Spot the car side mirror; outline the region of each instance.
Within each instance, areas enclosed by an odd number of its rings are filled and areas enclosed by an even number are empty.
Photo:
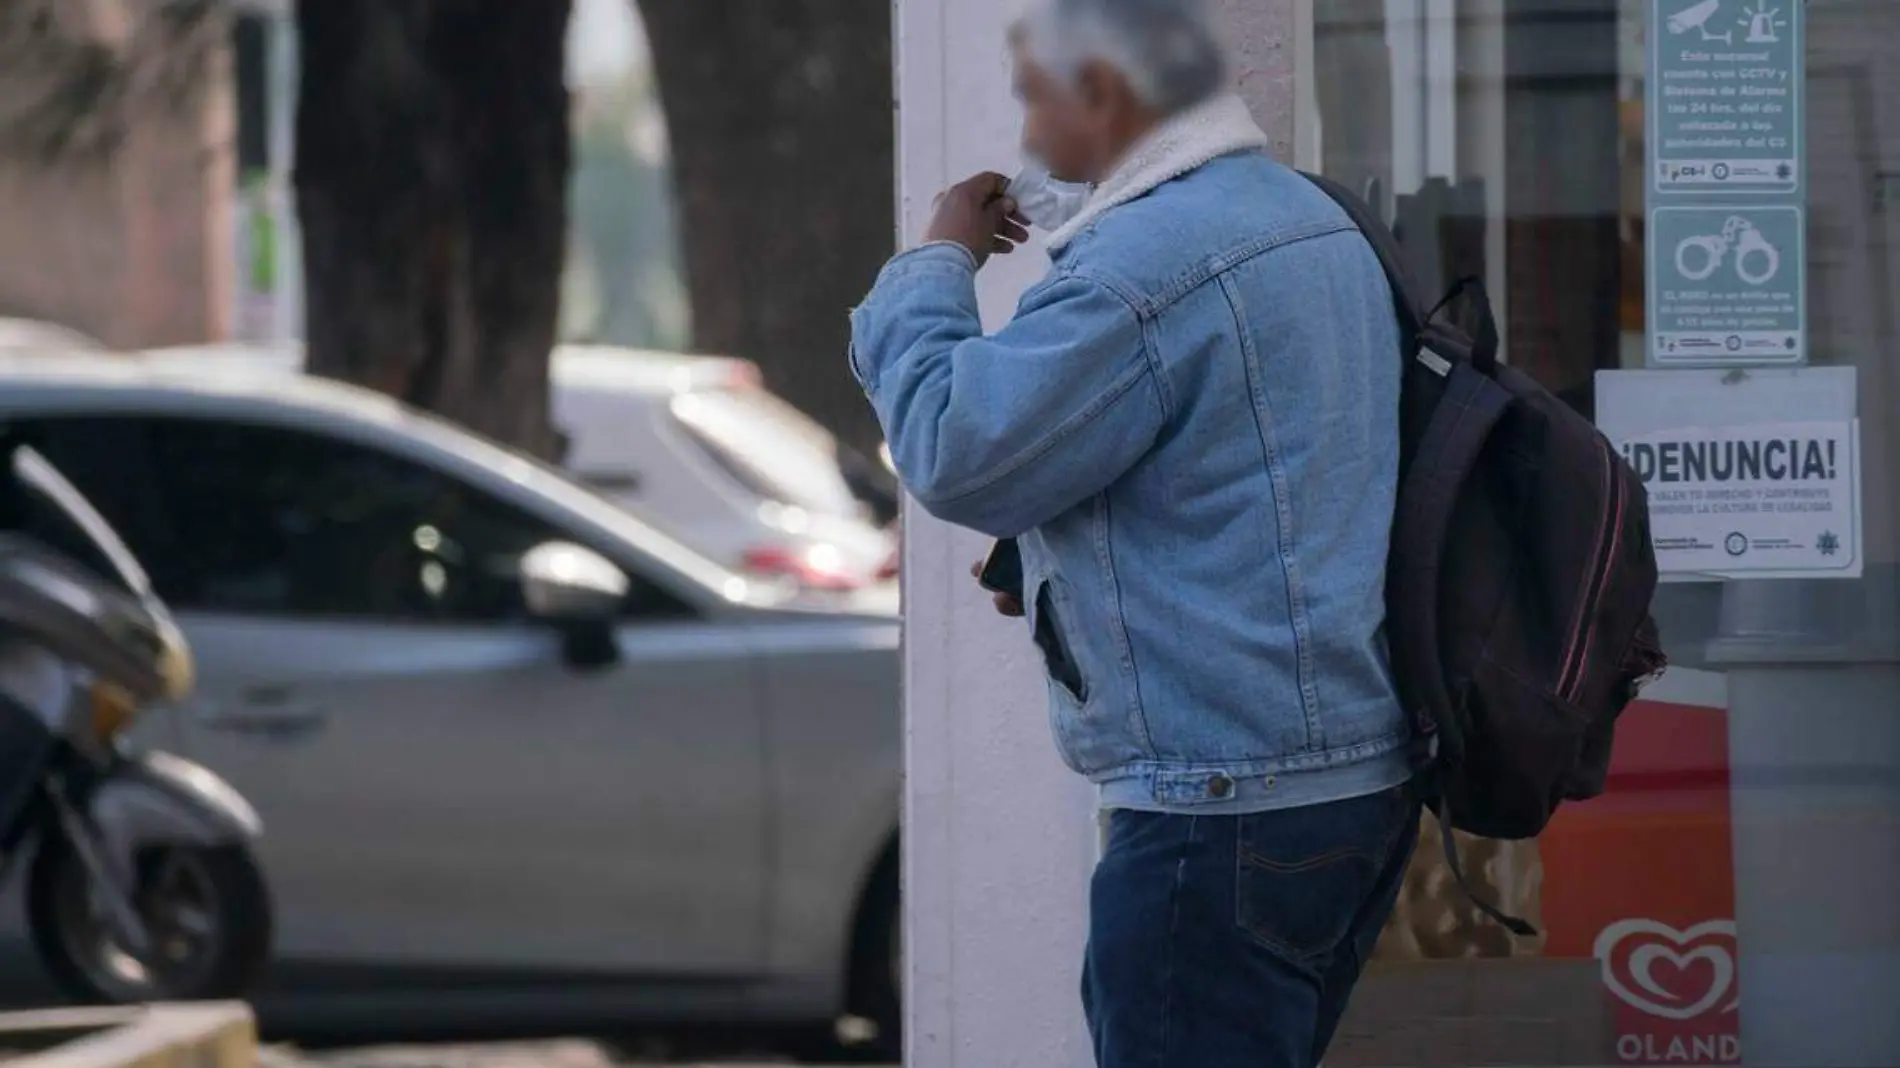
[[[559,627],[564,637],[564,656],[575,667],[598,667],[615,661],[620,656],[613,626],[631,587],[627,574],[598,552],[569,542],[555,541],[535,546],[520,560],[519,575],[523,598],[530,615]]]

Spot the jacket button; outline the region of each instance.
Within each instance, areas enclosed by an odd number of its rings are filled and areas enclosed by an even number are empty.
[[[1228,797],[1233,792],[1234,782],[1225,775],[1216,775],[1208,783],[1209,795],[1217,799]]]

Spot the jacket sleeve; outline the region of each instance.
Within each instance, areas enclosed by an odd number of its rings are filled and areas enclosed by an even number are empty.
[[[903,483],[925,508],[942,519],[997,537],[1013,537],[1054,518],[1104,489],[1136,463],[1153,444],[1168,415],[1165,397],[1136,313],[1120,295],[1098,282],[1057,272],[1024,295],[1013,321],[996,335],[984,337],[975,287],[975,262],[964,249],[933,244],[894,259],[852,318],[852,368],[875,408]]]

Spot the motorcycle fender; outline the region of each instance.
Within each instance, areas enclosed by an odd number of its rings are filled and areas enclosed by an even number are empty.
[[[130,873],[138,849],[158,845],[209,847],[246,844],[262,835],[262,822],[254,809],[237,791],[210,770],[191,761],[163,752],[147,752],[127,759],[97,784],[90,799],[88,816],[107,850],[111,865],[119,873]]]

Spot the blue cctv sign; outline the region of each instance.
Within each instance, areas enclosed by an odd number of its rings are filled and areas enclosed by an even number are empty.
[[[1804,21],[1802,0],[1649,0],[1648,141],[1648,361],[1651,366],[1799,365],[1808,360],[1805,228]]]
[[[1658,17],[1651,25],[1652,75],[1649,91],[1650,147],[1654,190],[1659,194],[1799,195],[1804,183],[1803,119],[1804,71],[1799,0],[1652,0]]]

